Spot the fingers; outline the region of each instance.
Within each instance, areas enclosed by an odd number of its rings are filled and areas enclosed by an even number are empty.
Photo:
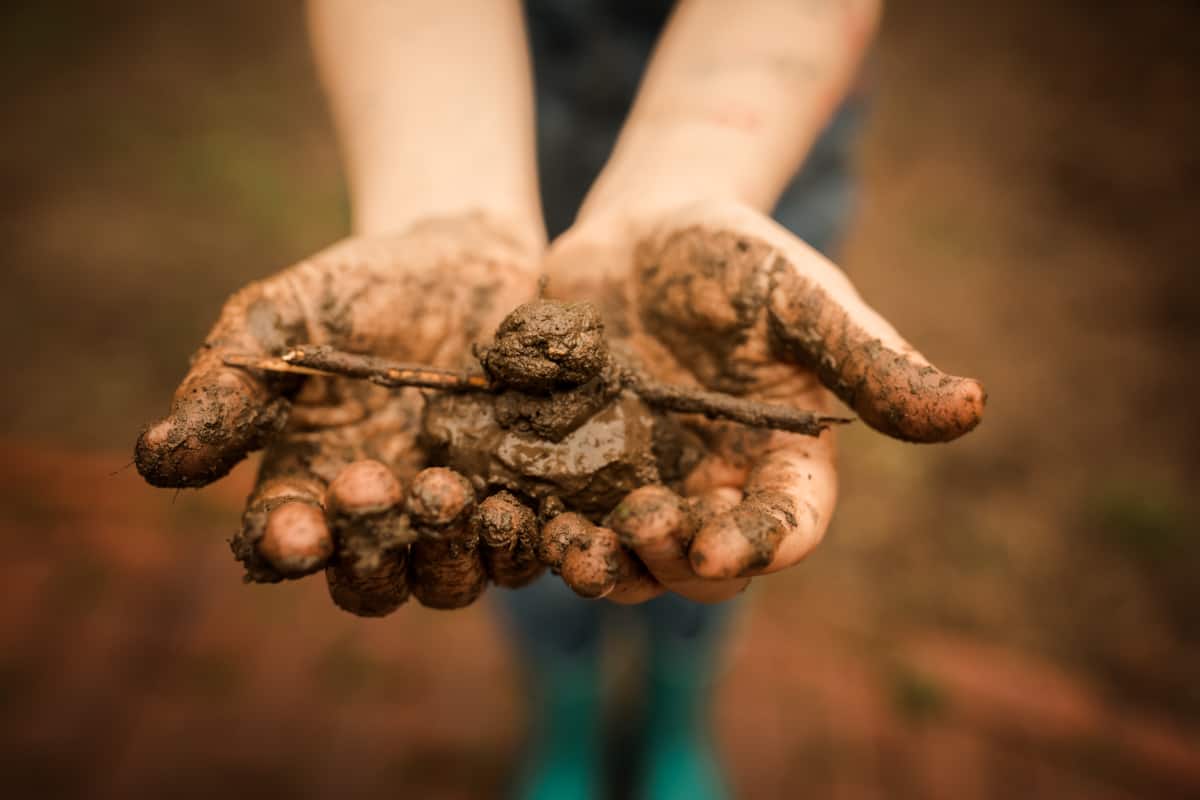
[[[451,469],[435,467],[423,470],[414,478],[405,505],[418,536],[410,551],[409,578],[413,595],[425,606],[438,609],[458,609],[473,603],[485,588],[487,576],[478,545],[478,537],[472,529],[471,518],[475,503],[474,491],[468,479]]]
[[[230,299],[201,350],[195,355],[191,369],[175,393],[169,415],[144,429],[135,446],[135,461],[138,471],[151,485],[167,487],[192,487],[205,485],[223,476],[248,453],[261,447],[284,425],[288,404],[278,394],[279,387],[241,369],[224,366],[222,358],[232,352],[264,354],[284,346],[289,332],[303,323],[293,296],[283,279],[277,278],[248,286]]]
[[[790,357],[813,368],[822,382],[873,428],[901,440],[926,443],[950,441],[973,429],[981,420],[987,396],[978,380],[949,375],[934,367],[896,333],[892,326],[854,295],[839,299],[784,261],[775,267],[768,305],[771,328],[780,349]]]
[[[289,500],[270,511],[262,539],[258,545],[258,552],[284,577],[292,578],[311,574],[325,565],[333,553],[333,542],[325,520],[325,516],[319,506],[307,502]]]
[[[403,516],[403,491],[399,481],[388,467],[376,460],[361,460],[349,465],[338,474],[325,493],[326,512],[329,525],[338,543],[339,561],[360,572],[373,569],[384,556],[413,542],[416,536]]]
[[[294,450],[282,449],[264,459],[258,482],[242,516],[242,527],[231,541],[231,550],[246,569],[245,581],[270,583],[302,577],[322,569],[334,553],[334,543],[322,509],[323,482],[306,469]]]
[[[347,465],[330,484],[325,494],[326,517],[338,543],[338,559],[325,570],[331,599],[342,609],[359,616],[378,617],[387,615],[403,604],[409,595],[407,546],[416,538],[402,512],[404,496],[401,485],[389,468],[376,460],[363,460]]]
[[[244,564],[248,581],[269,582],[299,578],[324,568],[331,597],[338,607],[360,616],[384,616],[399,607],[408,598],[406,547],[415,537],[402,514],[403,492],[391,470],[378,461],[364,460],[346,465],[327,486],[308,466],[312,455],[304,445],[276,448],[263,463],[260,480],[243,516],[243,527],[231,543],[235,554]]]
[[[836,498],[836,475],[828,434],[816,440],[804,439],[788,434],[775,434],[783,444],[765,453],[751,472],[744,488],[745,498],[734,507],[714,515],[699,528],[689,551],[689,559],[696,574],[706,578],[719,579],[772,572],[793,565],[805,557],[820,541],[830,521]]]
[[[734,489],[717,489],[706,493],[702,499],[689,503],[665,486],[653,485],[639,488],[628,494],[607,519],[623,544],[632,549],[653,576],[669,590],[699,602],[721,602],[741,592],[749,582],[749,578],[736,577],[724,580],[708,580],[697,576],[688,560],[687,551],[698,524],[717,513],[729,510],[741,499],[741,493]]]
[[[588,598],[605,598],[619,603],[630,604],[643,602],[661,594],[665,589],[628,550],[622,547],[618,536],[612,529],[596,526],[580,514],[563,513],[547,523],[543,532],[543,546],[539,553],[548,564],[557,569],[564,582],[579,595]]]
[[[778,360],[810,366],[824,383],[874,428],[893,437],[914,442],[946,442],[971,430],[981,420],[986,395],[980,382],[946,374],[933,367],[880,316],[863,301],[840,269],[777,224],[745,209],[692,210],[646,241],[638,253],[641,313],[649,331],[666,343],[678,359],[708,386],[738,393],[754,387],[765,367]]]
[[[528,584],[540,575],[544,569],[535,552],[538,523],[536,514],[509,492],[502,491],[487,498],[480,504],[471,520],[472,530],[481,539],[483,560],[488,573],[496,584],[508,588],[519,588]]]

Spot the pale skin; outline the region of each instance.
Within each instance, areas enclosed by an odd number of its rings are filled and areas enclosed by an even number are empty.
[[[440,3],[310,0],[309,11],[314,51],[343,147],[354,210],[354,236],[297,266],[249,287],[231,300],[181,388],[170,416],[147,429],[139,443],[139,468],[165,485],[200,485],[219,476],[254,446],[269,446],[247,524],[320,528],[319,516],[295,511],[325,507],[330,483],[381,461],[404,487],[424,465],[414,443],[417,397],[322,379],[300,389],[286,424],[265,414],[252,435],[204,439],[203,422],[224,423],[275,403],[281,386],[219,362],[225,352],[268,352],[287,336],[400,359],[458,366],[471,341],[484,337],[511,307],[535,295],[538,273],[549,274],[551,295],[597,303],[627,352],[662,379],[709,386],[818,410],[834,410],[828,385],[857,387],[853,408],[871,424],[903,438],[928,439],[927,429],[958,436],[982,414],[983,390],[976,382],[931,382],[929,393],[892,397],[891,385],[851,357],[828,356],[804,325],[788,321],[787,304],[818,296],[841,331],[875,342],[913,370],[928,363],[859,297],[841,270],[768,218],[768,213],[845,92],[879,18],[877,0],[821,1],[747,0],[732,15],[725,0],[683,0],[671,16],[611,158],[566,234],[547,246],[538,198],[530,66],[519,3],[494,0],[454,0]],[[568,553],[562,578],[588,575],[587,595],[638,603],[668,590],[709,603],[741,592],[752,577],[794,566],[821,541],[835,508],[837,482],[832,431],[817,438],[700,422],[709,450],[677,494],[659,485],[635,490],[593,534],[605,545]],[[714,275],[694,306],[672,304],[673,280],[690,276],[689,257],[725,247],[759,256],[742,277],[770,287],[733,347],[722,349],[722,321],[737,317],[732,275]],[[627,564],[597,587],[598,559],[615,547]],[[800,344],[783,351],[767,339],[768,321]],[[170,444],[203,441],[186,458],[166,459]],[[391,484],[376,504],[396,503],[402,492]],[[219,387],[202,409],[195,391]],[[477,312],[479,290],[495,299]],[[888,428],[902,405],[899,432]],[[820,376],[807,365],[824,360]]]

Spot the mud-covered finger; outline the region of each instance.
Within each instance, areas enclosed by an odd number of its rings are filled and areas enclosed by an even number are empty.
[[[639,488],[627,495],[606,520],[626,547],[630,548],[655,579],[669,590],[698,602],[718,602],[728,599],[743,590],[748,582],[747,578],[713,580],[697,577],[688,558],[687,548],[707,507],[732,496],[735,505],[741,493],[733,489],[717,489],[710,492],[712,498],[701,507],[687,501],[666,487],[654,485]]]
[[[328,566],[324,571],[331,600],[341,609],[357,616],[366,617],[381,617],[389,615],[401,606],[409,598],[408,571],[409,553],[404,550],[390,552],[373,570],[361,571],[339,562]]]
[[[472,517],[471,523],[474,533],[479,537],[484,564],[493,582],[507,588],[518,588],[529,584],[545,570],[536,553],[538,522],[536,513],[508,491],[501,491],[486,498],[478,507]]]
[[[714,515],[700,527],[689,548],[689,559],[696,574],[710,578],[727,578],[768,573],[794,565],[810,553],[821,540],[830,521],[836,498],[836,474],[833,464],[831,446],[823,438],[816,441],[806,440],[808,445],[788,446],[765,453],[747,481],[743,499],[733,508]]]
[[[296,383],[292,376],[281,380],[223,364],[224,356],[236,352],[265,355],[284,346],[302,328],[302,317],[293,294],[282,275],[248,286],[230,298],[201,349],[195,354],[191,368],[176,391],[168,415],[142,430],[135,447],[135,463],[140,474],[152,485],[166,487],[192,487],[205,485],[223,476],[249,452],[262,448],[285,423],[289,405],[280,392]]]
[[[812,368],[823,383],[856,412],[870,426],[890,436],[907,441],[927,443],[949,441],[970,431],[981,421],[986,399],[985,390],[979,380],[942,373],[904,340],[888,322],[851,291],[836,294],[781,258],[771,272],[771,288],[768,300],[768,316],[774,342],[784,356]]]
[[[278,448],[264,456],[255,487],[247,501],[239,530],[230,543],[234,555],[246,569],[245,580],[252,582],[274,582],[302,577],[322,569],[334,554],[334,542],[326,522],[322,502],[326,484],[308,469],[295,452],[286,448]]]
[[[325,494],[326,513],[329,526],[338,544],[339,560],[361,570],[372,569],[384,554],[412,544],[416,536],[403,512],[404,493],[400,482],[388,466],[376,460],[365,459],[347,465],[330,484]]]
[[[580,596],[591,599],[606,598],[619,602],[634,603],[650,599],[664,590],[632,553],[623,547],[617,534],[611,529],[595,525],[581,515],[570,513],[557,516],[548,527],[551,535],[564,541],[564,550],[557,570],[565,583]]]
[[[387,466],[375,460],[361,460],[348,465],[340,471],[325,491],[326,519],[337,543],[337,557],[325,572],[331,598],[340,608],[356,615],[374,617],[385,616],[400,607],[409,597],[407,574],[408,546],[415,537],[402,512],[403,490],[399,481]]]
[[[405,603],[409,595],[407,575],[408,559],[407,546],[413,538],[400,507],[403,499],[402,486],[390,469],[378,461],[363,460],[346,465],[328,486],[324,498],[328,523],[337,539],[337,559],[324,571],[330,596],[337,606],[355,615],[367,617],[385,617]]]
[[[635,553],[622,546],[612,555],[616,562],[617,581],[605,598],[608,602],[630,605],[642,603],[664,594],[668,590],[648,569]]]
[[[714,206],[686,209],[648,238],[638,252],[641,315],[646,324],[703,383],[727,392],[753,388],[754,375],[744,366],[762,363],[763,357],[811,367],[823,383],[854,409],[869,425],[891,436],[914,442],[946,442],[971,430],[981,420],[986,395],[979,381],[949,375],[934,368],[862,299],[841,270],[777,223],[748,209]]]
[[[436,467],[423,470],[414,478],[404,505],[418,536],[410,551],[409,579],[413,595],[425,606],[438,609],[457,609],[472,604],[482,593],[487,583],[487,575],[471,520],[475,504],[474,489],[468,479],[451,469]]]

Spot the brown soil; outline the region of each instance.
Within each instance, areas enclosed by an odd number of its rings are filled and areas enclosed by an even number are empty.
[[[616,402],[591,417],[559,442],[547,441],[536,434],[502,426],[497,419],[495,399],[487,395],[443,395],[428,402],[423,423],[423,440],[433,461],[449,466],[470,477],[481,490],[506,489],[537,500],[555,495],[570,509],[593,515],[606,514],[630,489],[659,480],[653,449],[653,415],[634,395],[626,393]]]

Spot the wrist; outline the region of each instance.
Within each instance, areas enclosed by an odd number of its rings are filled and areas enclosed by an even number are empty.
[[[413,193],[405,192],[400,196],[390,197],[382,193],[357,199],[353,204],[352,221],[353,233],[357,236],[384,236],[409,230],[432,220],[477,220],[496,237],[508,240],[524,258],[535,261],[543,255],[547,245],[547,237],[539,206],[535,209],[508,204],[490,202],[486,196],[473,198],[423,197],[418,205]]]
[[[711,129],[710,125],[685,123],[653,126],[658,129],[634,132],[612,157],[585,198],[577,218],[581,222],[617,217],[634,218],[652,217],[661,212],[702,202],[732,202],[767,209],[774,201],[774,182],[764,178],[763,172],[730,155],[749,145],[738,133]]]

